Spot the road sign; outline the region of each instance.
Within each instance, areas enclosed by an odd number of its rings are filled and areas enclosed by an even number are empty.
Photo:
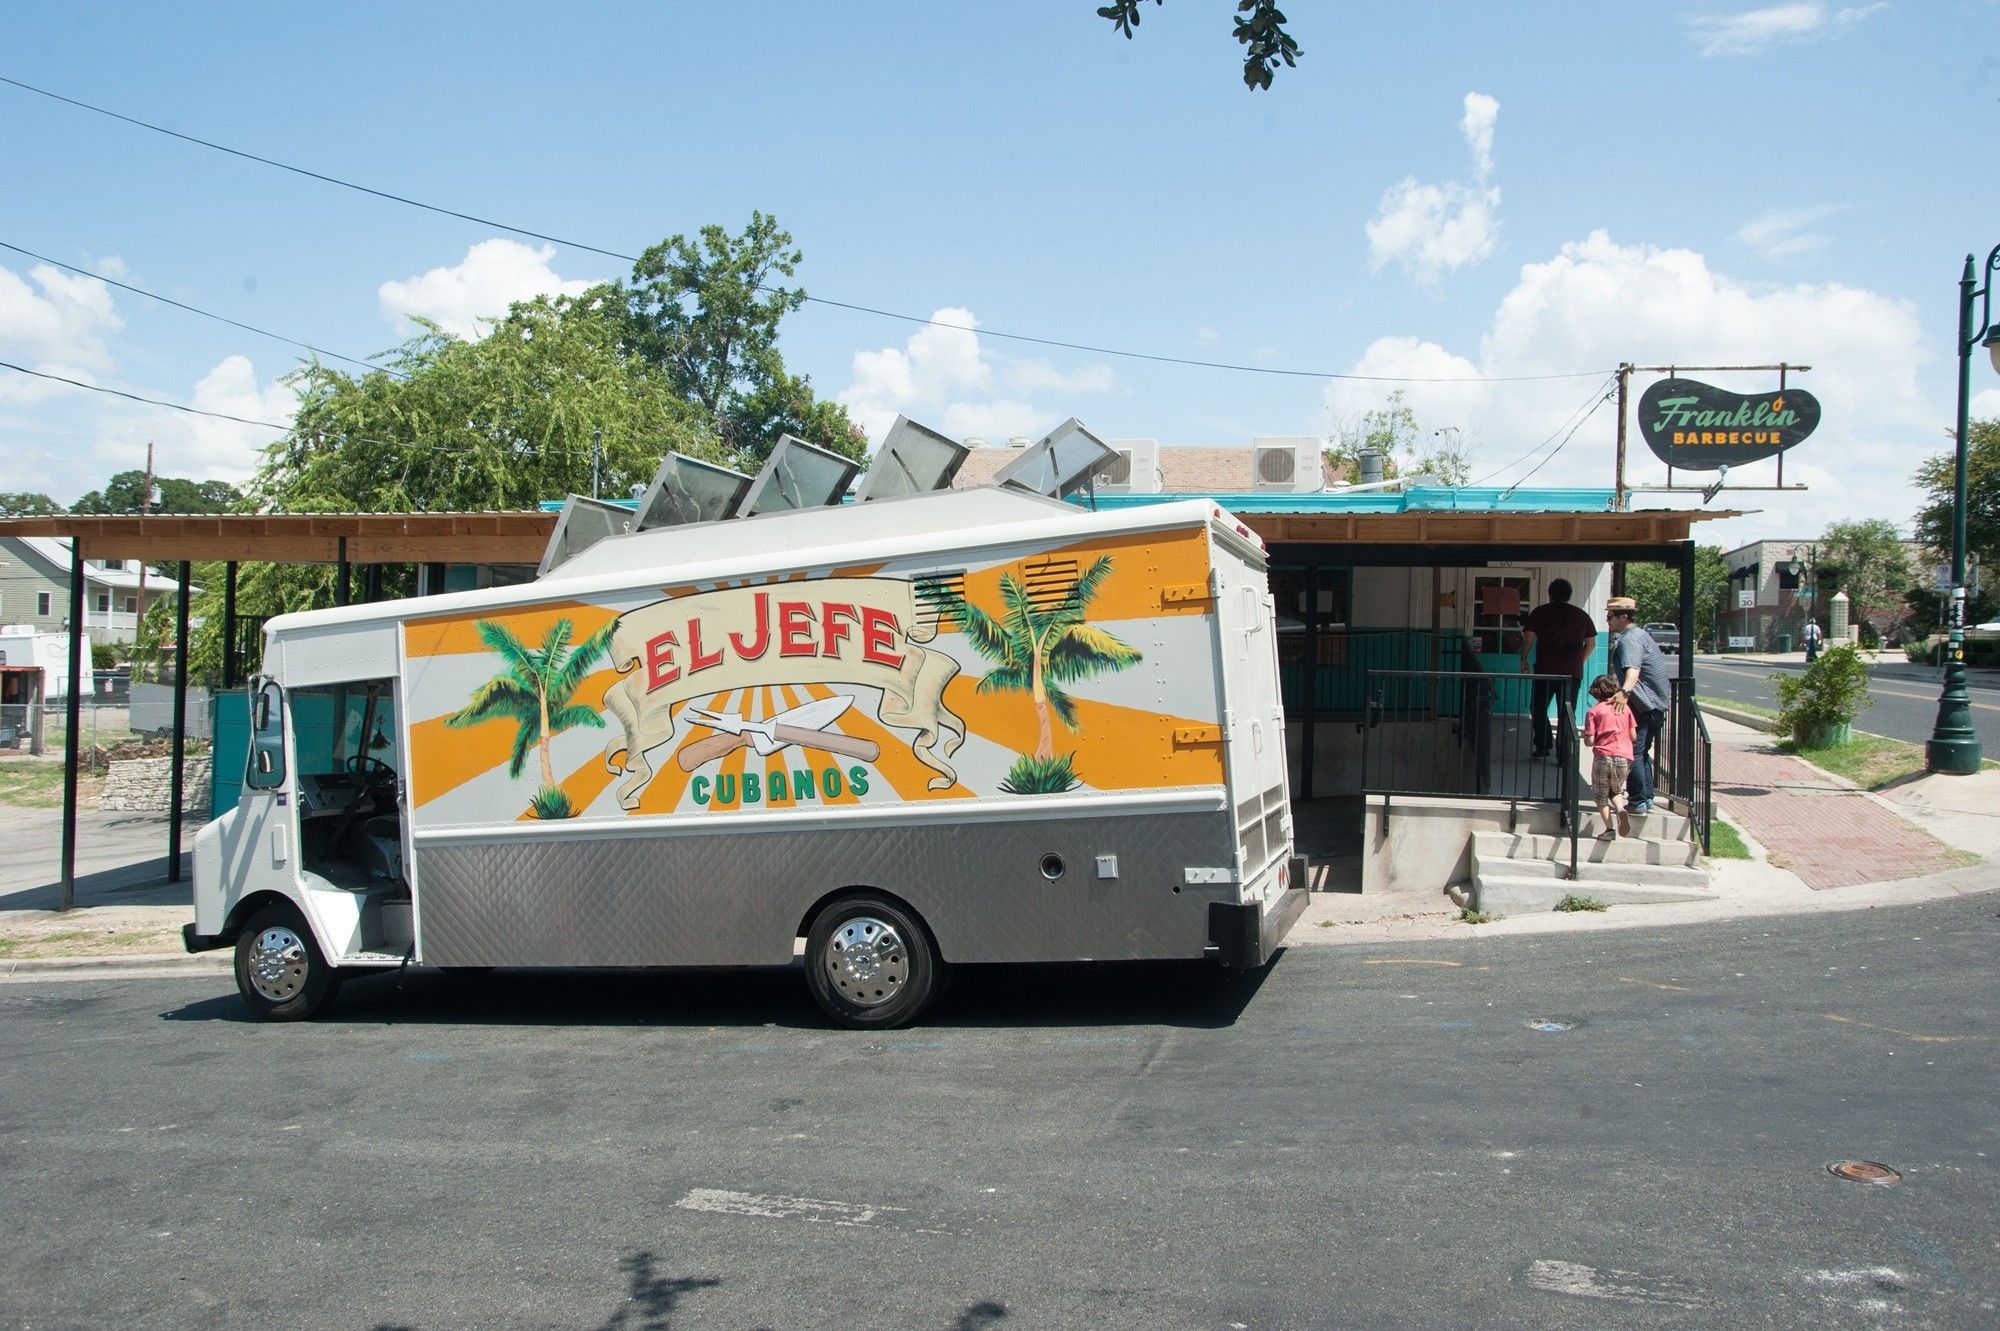
[[[1728,646],[1732,649],[1750,649],[1756,645],[1756,639],[1752,636],[1743,636],[1731,635],[1728,639]]]
[[[1737,608],[1746,609],[1754,608],[1756,601],[1756,593],[1754,589],[1739,589],[1737,596]]]

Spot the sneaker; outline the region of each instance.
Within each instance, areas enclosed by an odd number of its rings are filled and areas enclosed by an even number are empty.
[[[1618,839],[1619,834],[1615,829],[1608,828],[1594,838],[1602,842],[1612,842]]]
[[[1631,804],[1627,810],[1628,813],[1641,815],[1650,813],[1652,805],[1650,801]]]

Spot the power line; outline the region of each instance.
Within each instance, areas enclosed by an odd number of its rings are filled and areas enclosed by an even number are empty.
[[[1602,399],[1599,394],[1616,379],[1614,374],[1592,389],[1590,394],[1560,422],[1548,436],[1515,459],[1489,472],[1471,484],[1480,486],[1527,460],[1548,447],[1572,420]]]
[[[342,361],[373,371],[383,372],[397,378],[408,379],[404,372],[356,358],[318,348],[312,344],[245,323],[63,262],[0,239],[0,247],[67,271],[146,298],[268,338],[305,349],[315,355]]]
[[[61,383],[99,393],[111,395],[148,405],[170,409],[193,415],[202,416],[289,433],[291,427],[271,422],[253,420],[224,413],[208,411],[100,385],[96,385],[54,374],[36,370],[0,359],[0,367],[42,379]]]
[[[393,441],[349,433],[257,420],[211,411],[32,369],[0,359],[0,367],[42,379],[183,413],[268,429],[302,440],[331,438],[352,443],[365,443],[393,449],[417,450],[455,455],[465,454],[469,450],[411,440]],[[579,448],[541,448],[540,453],[581,457],[590,451]]]
[[[1562,440],[1552,451],[1525,474],[1508,487],[1505,493],[1510,495],[1521,486],[1557,455],[1558,455],[1583,424],[1588,421],[1595,411],[1613,396],[1615,389],[1608,389],[1593,402],[1590,408],[1569,430]]]
[[[1259,366],[1146,353],[985,328],[975,330],[925,317],[891,311],[870,306],[799,293],[807,302],[923,326],[960,329],[1015,342],[1146,362],[1271,376],[1402,384],[1492,383],[1534,382],[1599,376],[1607,371],[1593,370],[1534,375],[1431,377],[1372,375]],[[194,136],[1,75],[0,83],[184,142],[314,180],[428,212],[634,264],[638,257],[623,252],[492,219],[337,177]],[[776,293],[785,290],[759,283],[757,290]]]

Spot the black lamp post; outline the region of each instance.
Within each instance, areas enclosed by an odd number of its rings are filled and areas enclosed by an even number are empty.
[[[1944,686],[1932,735],[1926,747],[1926,766],[1931,773],[1972,774],[1981,768],[1981,748],[1971,723],[1964,659],[1964,629],[1966,604],[1968,432],[1971,352],[1983,343],[2000,372],[2000,329],[1992,321],[1992,301],[1995,272],[2000,270],[2000,245],[1986,257],[1984,287],[1977,285],[1974,255],[1966,257],[1960,285],[1958,382],[1952,565]],[[1974,297],[1981,299],[1979,322],[1974,324]]]
[[[1786,567],[1795,582],[1795,600],[1806,604],[1800,623],[1801,644],[1804,648],[1805,626],[1816,615],[1817,571],[1817,546],[1808,546],[1803,561],[1795,550]]]

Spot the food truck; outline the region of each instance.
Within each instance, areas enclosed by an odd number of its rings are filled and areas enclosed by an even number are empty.
[[[915,1020],[954,964],[1210,957],[1230,967],[1263,965],[1305,904],[1305,879],[1294,863],[1272,606],[1260,539],[1205,498],[1104,513],[1011,485],[913,493],[648,527],[609,533],[520,585],[283,615],[269,620],[240,801],[196,836],[190,951],[234,946],[238,986],[252,1010],[271,1020],[313,1016],[347,976],[414,963],[444,968],[788,966],[800,952],[811,994],[835,1023],[882,1028]]]

